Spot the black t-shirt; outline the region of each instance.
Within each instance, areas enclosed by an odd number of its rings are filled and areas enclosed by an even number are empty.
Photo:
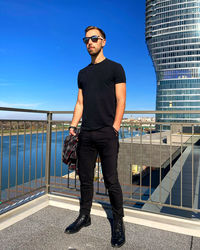
[[[90,64],[86,67],[81,70],[78,75],[78,88],[82,89],[83,97],[83,105],[82,128],[85,130],[95,130],[104,127],[113,125],[115,116],[116,109],[116,105],[115,84],[120,83],[125,83],[126,81],[125,73],[123,67],[119,64],[106,58],[102,62],[95,64]]]

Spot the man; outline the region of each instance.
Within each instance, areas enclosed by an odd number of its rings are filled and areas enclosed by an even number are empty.
[[[102,169],[105,185],[108,191],[113,214],[113,230],[111,242],[113,247],[121,247],[125,242],[125,231],[123,221],[123,202],[122,191],[118,180],[117,165],[118,147],[119,149],[118,133],[125,108],[126,92],[126,80],[124,71],[121,65],[106,58],[103,53],[103,49],[106,43],[106,36],[103,30],[94,26],[88,26],[85,31],[85,36],[83,40],[91,57],[91,63],[79,72],[78,79],[78,86],[79,88],[77,102],[75,107],[72,121],[70,129],[70,134],[75,136],[78,123],[82,117],[81,131],[79,135],[77,154],[78,152],[78,168],[79,174],[81,195],[80,206],[80,213],[77,220],[65,229],[65,233],[69,234],[78,232],[82,228],[91,225],[90,211],[92,205],[93,193],[93,189],[94,169],[98,152],[100,154]]]

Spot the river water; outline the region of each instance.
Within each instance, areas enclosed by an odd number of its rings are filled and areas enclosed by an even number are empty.
[[[36,134],[32,134],[32,140],[30,134],[26,134],[24,139],[24,135],[19,135],[17,144],[17,136],[13,134],[11,137],[7,136],[3,136],[2,164],[1,167],[1,152],[0,155],[0,165],[2,173],[1,184],[1,190],[7,189],[9,181],[11,187],[16,185],[16,174],[18,179],[17,181],[18,185],[23,184],[23,174],[24,176],[24,183],[34,179],[44,177],[45,175],[45,169],[46,147],[46,133],[38,133],[38,137]],[[64,131],[64,133],[60,132],[52,132],[51,155],[51,161],[50,176],[62,176],[68,173],[68,166],[61,162],[63,139],[68,135],[68,131]],[[129,129],[125,129],[123,135],[126,138],[131,136]],[[133,131],[133,137],[139,133],[137,131]],[[121,130],[118,137],[120,138],[122,137]],[[1,147],[1,136],[0,138],[0,149]],[[9,172],[10,170],[10,176],[8,179]],[[18,144],[18,153],[17,150],[17,146]],[[11,146],[9,151],[9,145]]]

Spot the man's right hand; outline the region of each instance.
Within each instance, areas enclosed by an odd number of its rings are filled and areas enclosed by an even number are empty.
[[[70,135],[75,136],[76,134],[73,128],[70,128],[69,133]]]

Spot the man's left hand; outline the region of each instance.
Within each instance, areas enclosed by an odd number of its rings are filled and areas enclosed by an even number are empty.
[[[113,127],[118,133],[120,129],[120,127],[113,125]]]

